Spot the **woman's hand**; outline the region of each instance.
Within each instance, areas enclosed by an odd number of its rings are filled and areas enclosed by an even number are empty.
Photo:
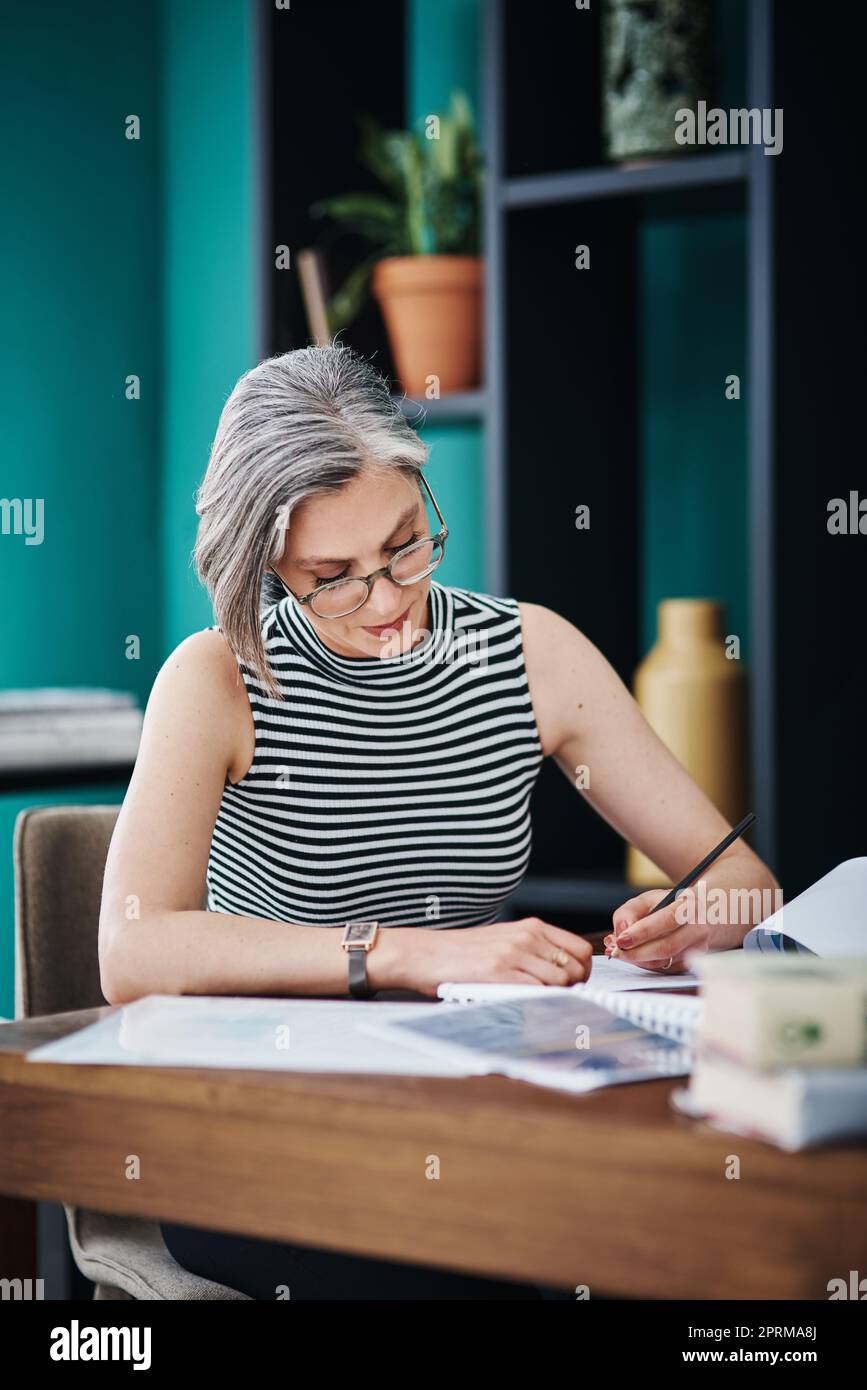
[[[682,925],[677,921],[678,902],[673,903],[656,914],[653,909],[666,895],[666,889],[652,889],[633,897],[616,909],[613,915],[614,932],[605,938],[606,954],[610,956],[616,944],[620,958],[648,970],[668,974],[685,973],[689,968],[684,959],[686,951],[709,950],[709,927],[699,922]]]
[[[383,984],[398,985],[434,997],[439,984],[450,981],[568,986],[583,981],[589,976],[592,947],[586,939],[534,917],[497,923],[471,928],[447,929],[410,928],[389,930],[380,934],[380,941],[390,953],[399,952],[400,960],[397,969],[392,969]],[[379,942],[368,958],[368,967],[376,984]]]

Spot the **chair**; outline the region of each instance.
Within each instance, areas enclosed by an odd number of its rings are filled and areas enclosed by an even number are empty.
[[[15,910],[15,1017],[23,1018],[107,1005],[101,991],[98,957],[98,920],[105,861],[119,808],[110,806],[59,806],[24,810],[17,818],[14,836]],[[188,1300],[249,1300],[249,1295],[193,1274],[179,1265],[165,1245],[158,1221],[101,1213],[64,1204],[71,1251],[79,1271],[95,1284],[93,1299]]]

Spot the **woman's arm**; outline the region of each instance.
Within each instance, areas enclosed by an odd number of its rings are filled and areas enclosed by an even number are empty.
[[[644,853],[676,883],[732,828],[652,729],[628,689],[596,646],[572,624],[549,608],[521,603],[525,657],[531,694],[544,747],[574,786],[577,767],[587,767],[584,798],[627,841]],[[780,888],[775,877],[744,841],[736,841],[703,875],[707,902],[718,909],[704,913],[701,899],[679,905],[680,917],[706,917],[705,921],[679,921],[677,904],[652,917],[640,928],[634,925],[665,894],[657,890],[632,898],[613,914],[614,924],[627,923],[633,938],[623,956],[642,965],[662,961],[690,949],[722,949],[740,944],[748,928],[765,915],[760,903]],[[716,888],[722,890],[726,901],[713,893]]]
[[[106,865],[99,930],[100,987],[109,1003],[124,1003],[146,994],[344,994],[348,992],[346,958],[340,944],[341,933],[311,926],[202,911],[210,843],[226,777],[238,782],[250,767],[254,743],[252,713],[237,663],[219,632],[197,632],[178,647],[159,672],[148,703],[136,765],[113,836]],[[370,957],[370,974],[377,984],[385,985],[391,953],[377,949]]]

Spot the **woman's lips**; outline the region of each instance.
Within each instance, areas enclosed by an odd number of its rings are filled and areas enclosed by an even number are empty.
[[[372,635],[377,636],[389,631],[399,628],[409,615],[411,604],[396,618],[387,623],[376,626],[370,626],[364,625],[364,630]]]

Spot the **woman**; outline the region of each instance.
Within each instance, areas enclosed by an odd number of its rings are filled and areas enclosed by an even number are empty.
[[[443,980],[571,984],[589,976],[591,947],[583,938],[537,918],[498,922],[499,909],[526,872],[531,843],[530,795],[543,758],[552,756],[571,782],[580,763],[592,770],[587,798],[603,818],[677,880],[731,828],[649,727],[629,693],[598,649],[569,622],[546,607],[442,585],[434,578],[448,531],[422,474],[428,448],[391,402],[386,381],[350,349],[337,343],[267,359],[240,379],[224,406],[198,500],[197,568],[211,595],[219,625],[186,638],[160,669],[148,704],[139,756],[109,851],[100,924],[101,987],[112,1004],[152,993],[342,995],[357,993],[402,987],[432,997]],[[295,1297],[533,1297],[528,1288],[166,1226],[167,1241],[183,1265],[264,1298],[286,1283]],[[682,971],[687,950],[738,947],[751,922],[718,926],[679,923],[672,908],[648,918],[660,890],[634,896],[613,914],[621,955],[651,971]],[[739,840],[708,871],[706,885],[733,891],[777,886],[760,859]],[[344,950],[345,923],[374,919],[380,926],[356,928],[368,951]],[[427,517],[425,493],[438,513],[434,531]],[[136,922],[126,920],[130,894],[138,901]]]

